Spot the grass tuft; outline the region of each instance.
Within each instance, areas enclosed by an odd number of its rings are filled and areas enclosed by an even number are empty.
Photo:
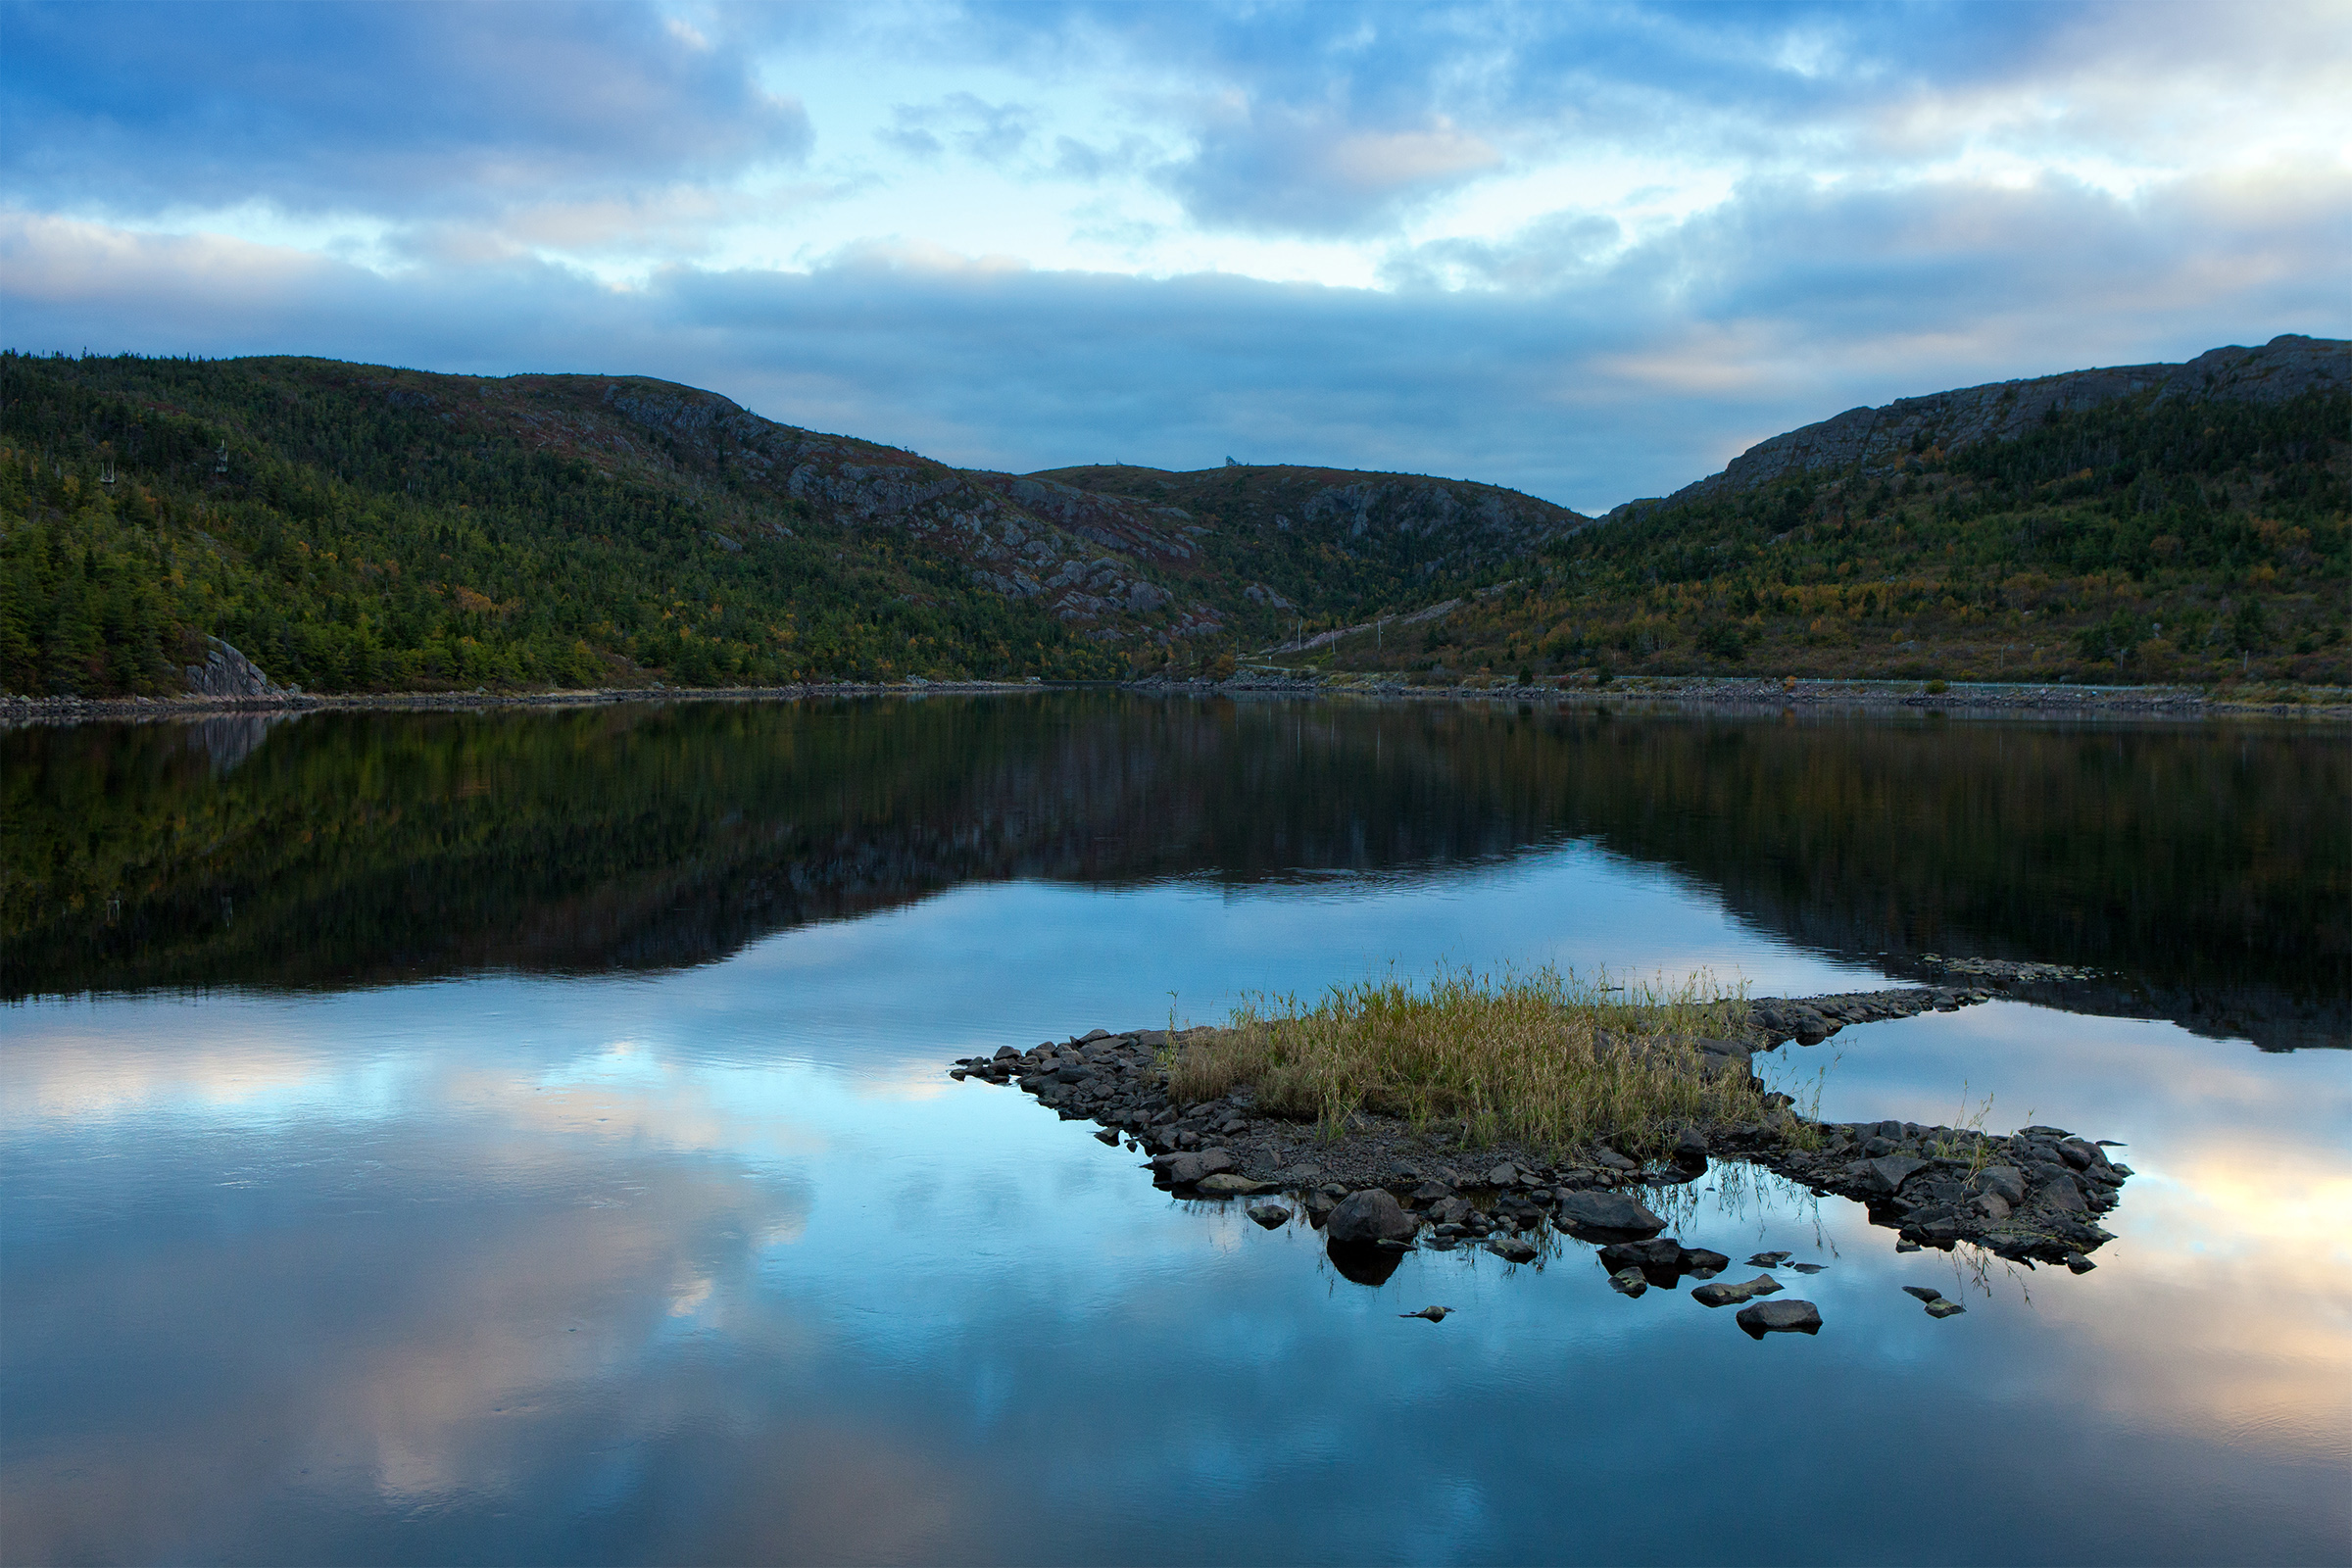
[[[1171,1063],[1170,1093],[1184,1102],[1211,1100],[1247,1083],[1265,1111],[1316,1121],[1333,1137],[1359,1111],[1398,1116],[1422,1131],[1437,1121],[1458,1122],[1469,1142],[1514,1139],[1557,1153],[1602,1140],[1637,1157],[1662,1152],[1684,1126],[1754,1125],[1762,1115],[1754,1093],[1740,1074],[1708,1074],[1694,1041],[1742,1035],[1747,1011],[1742,992],[1721,993],[1701,979],[1620,988],[1547,967],[1530,974],[1443,970],[1424,985],[1395,977],[1338,988],[1309,1007],[1294,997],[1254,997],[1236,1009],[1231,1027],[1191,1037]]]

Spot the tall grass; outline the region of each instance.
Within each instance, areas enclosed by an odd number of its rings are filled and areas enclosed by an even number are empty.
[[[1693,1040],[1738,1037],[1746,1029],[1743,995],[1719,993],[1700,980],[1619,988],[1546,967],[1530,974],[1443,970],[1424,985],[1395,977],[1335,989],[1310,1007],[1294,997],[1253,997],[1236,1009],[1231,1028],[1191,1037],[1171,1064],[1170,1091],[1179,1101],[1212,1100],[1245,1083],[1251,1086],[1261,1108],[1316,1122],[1335,1136],[1358,1110],[1397,1116],[1424,1130],[1437,1121],[1459,1121],[1469,1142],[1513,1139],[1556,1152],[1603,1139],[1636,1155],[1662,1150],[1682,1127],[1756,1123],[1763,1110],[1740,1075],[1707,1075]]]

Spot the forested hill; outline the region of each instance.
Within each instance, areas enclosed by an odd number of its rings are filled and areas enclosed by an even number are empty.
[[[98,695],[176,693],[212,635],[236,646],[275,681],[320,691],[495,687],[760,684],[820,678],[1094,677],[1207,665],[1306,616],[1326,623],[1438,596],[1589,521],[1569,511],[1487,485],[1396,475],[1254,468],[1177,476],[1131,468],[1026,477],[956,469],[901,450],[773,423],[712,394],[638,377],[557,375],[481,379],[307,359],[193,361],[0,356],[0,691]]]
[[[1403,667],[1422,678],[1599,676],[1636,672],[2114,682],[2275,679],[2352,684],[2352,344],[2291,336],[2258,350],[2219,349],[2185,366],[2136,367],[1939,394],[1855,412],[1758,445],[1724,472],[1662,500],[1621,506],[1593,526],[1546,543],[1515,585],[1477,597],[1409,637],[1348,636],[1322,655],[1337,667]]]

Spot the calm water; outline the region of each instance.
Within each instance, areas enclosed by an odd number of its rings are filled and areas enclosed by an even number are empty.
[[[1004,701],[644,708],[521,715],[339,715],[1,733],[0,1551],[9,1561],[2326,1561],[2352,1555],[2352,746],[2295,730],[1712,720],[1058,696]],[[1710,973],[1785,994],[1918,979],[1931,953],[2096,964],[2097,985],[1848,1032],[1775,1068],[1823,1083],[1825,1114],[1940,1120],[1991,1094],[1990,1127],[2045,1121],[2127,1142],[2134,1178],[2089,1276],[1902,1254],[1852,1206],[1721,1169],[1690,1193],[1686,1243],[1813,1258],[1823,1334],[1752,1342],[1679,1291],[1620,1298],[1583,1245],[1559,1240],[1540,1267],[1424,1251],[1377,1290],[1341,1279],[1313,1237],[1154,1192],[1126,1155],[1006,1091],[947,1081],[946,1057],[1103,1027],[1217,1019],[1238,997],[1455,963]],[[1917,1282],[1966,1300],[1968,1315],[1934,1322],[1898,1287]],[[1462,1309],[1441,1327],[1394,1315],[1435,1301]]]

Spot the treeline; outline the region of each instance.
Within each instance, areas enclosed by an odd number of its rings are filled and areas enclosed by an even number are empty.
[[[1873,963],[1936,952],[2082,963],[2175,999],[2162,1005],[2289,1017],[2341,1041],[2352,947],[2352,751],[2323,732],[2247,728],[2221,744],[2195,729],[1642,721],[1478,705],[1197,706],[1097,691],[1037,702],[677,704],[493,713],[235,715],[183,724],[25,726],[0,733],[0,1000],[99,989],[346,985],[499,968],[582,973],[707,962],[778,929],[907,903],[967,881],[1017,876],[1114,886],[1208,879],[1233,887],[1320,886],[1327,871],[1400,877],[1585,842],[1716,890],[1735,913],[1802,946]]]
[[[1925,439],[1897,472],[1865,477],[1831,472],[1704,503],[1638,508],[1545,547],[1542,569],[1449,616],[1404,649],[1400,662],[1436,675],[1591,672],[1721,673],[2116,681],[2284,678],[2336,684],[2352,679],[2346,620],[2352,561],[2352,396],[2314,393],[2284,404],[2128,400],[2054,417],[2025,438],[1947,452]],[[1346,646],[1341,664],[1375,664],[1370,649]]]
[[[771,684],[805,679],[1110,674],[1114,663],[1040,611],[970,589],[961,566],[906,548],[893,533],[837,528],[797,500],[728,484],[722,511],[653,469],[613,472],[506,434],[454,426],[419,400],[271,373],[271,363],[0,356],[0,689],[23,694],[128,695],[176,693],[207,633],[233,643],[276,680],[318,692],[528,686]]]

